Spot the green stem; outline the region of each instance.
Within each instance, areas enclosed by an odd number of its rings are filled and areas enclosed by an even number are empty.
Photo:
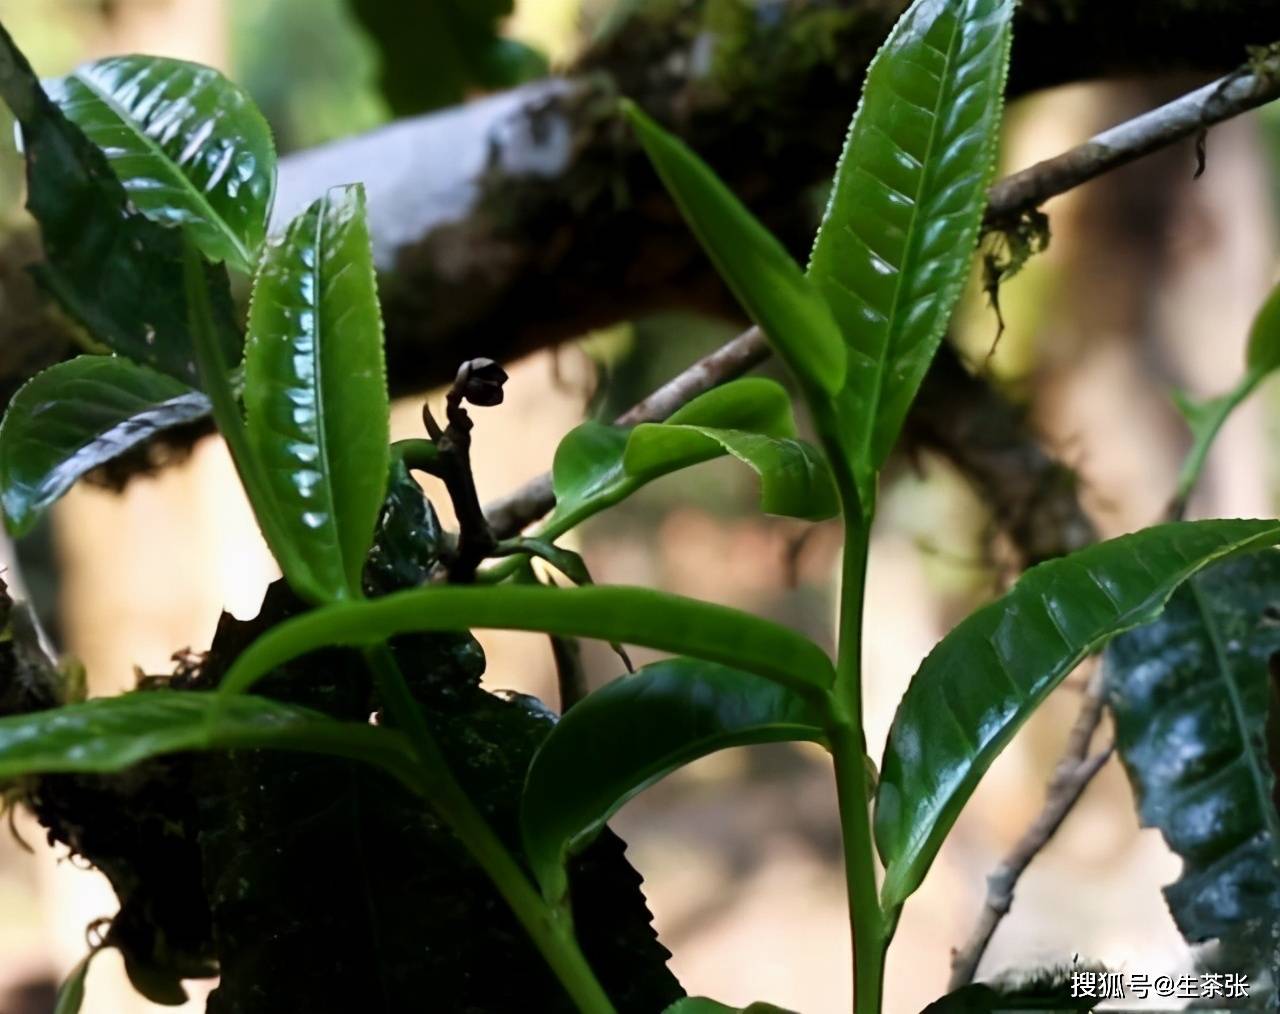
[[[832,747],[844,851],[852,951],[855,1014],[880,1014],[885,953],[890,933],[879,903],[871,819],[870,787],[867,773],[861,678],[866,574],[872,523],[875,511],[873,492],[864,503],[842,442],[839,418],[818,399],[811,399],[815,423],[833,470],[842,505],[845,528],[841,582],[836,679],[830,699],[830,723],[828,731]]]
[[[1182,464],[1174,497],[1167,514],[1172,518],[1180,518],[1185,510],[1187,502],[1202,473],[1209,452],[1220,430],[1235,409],[1250,396],[1264,377],[1266,373],[1251,369],[1232,390],[1221,396],[1204,403],[1183,407],[1183,413],[1192,429],[1193,443]]]
[[[884,959],[888,939],[877,895],[864,746],[861,729],[840,721],[830,729],[844,850],[853,960],[854,1014],[880,1014]]]
[[[397,441],[391,444],[392,456],[401,460],[409,469],[435,474],[439,453],[438,447],[430,440],[416,438]]]
[[[390,650],[386,645],[365,649],[365,657],[375,679],[382,704],[393,722],[410,737],[422,767],[422,791],[488,876],[583,1014],[614,1014],[614,1008],[576,942],[568,912],[548,906],[454,777]]]
[[[884,952],[887,942],[877,891],[862,710],[861,659],[865,584],[870,528],[861,511],[847,510],[843,559],[837,671],[832,710],[834,718],[830,732],[844,847],[854,970],[855,1014],[880,1014]]]

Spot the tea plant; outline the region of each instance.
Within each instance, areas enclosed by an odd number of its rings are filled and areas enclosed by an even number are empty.
[[[118,773],[163,756],[235,750],[225,767],[211,766],[224,810],[200,848],[227,832],[249,797],[236,795],[237,757],[266,782],[254,749],[305,752],[380,768],[417,800],[394,811],[433,849],[438,818],[486,876],[579,1011],[725,1011],[714,1002],[680,997],[648,932],[625,931],[634,898],[590,917],[608,933],[587,932],[583,878],[613,876],[626,866],[601,837],[617,808],[659,778],[718,749],[765,742],[810,741],[827,749],[835,772],[848,887],[855,1010],[880,1011],[885,957],[903,905],[919,886],[978,780],[1036,707],[1081,661],[1116,635],[1154,620],[1182,584],[1213,563],[1280,542],[1276,520],[1167,523],[1040,565],[945,636],[911,680],[876,772],[864,746],[862,636],[866,566],[879,477],[969,274],[995,163],[1014,0],[915,0],[870,68],[807,269],[802,269],[694,154],[629,103],[623,107],[641,144],[720,273],[796,379],[820,446],[798,440],[789,395],[771,380],[739,379],[695,399],[666,421],[624,429],[588,422],[566,436],[554,459],[555,512],[529,537],[500,542],[482,525],[448,538],[407,473],[415,469],[443,477],[462,515],[479,511],[467,464],[470,404],[500,402],[502,371],[483,361],[464,365],[450,395],[445,429],[427,413],[428,438],[390,445],[381,327],[363,191],[357,183],[322,195],[278,236],[266,239],[276,170],[269,131],[245,95],[212,70],[142,56],[101,61],[43,88],[7,35],[0,34],[0,91],[19,121],[29,167],[30,207],[45,233],[44,286],[84,328],[89,353],[42,372],[14,397],[0,431],[0,495],[10,532],[20,536],[82,475],[170,427],[212,415],[285,580],[254,625],[223,624],[210,656],[195,670],[116,698],[80,701],[50,666],[32,663],[39,707],[0,720],[0,776],[39,801],[41,778]],[[811,520],[840,516],[845,534],[836,657],[792,630],[746,613],[650,589],[592,585],[581,560],[555,540],[657,477],[725,455],[758,472],[765,511]],[[673,656],[620,677],[573,706],[556,724],[483,695],[464,631],[483,628],[526,630],[656,648]],[[208,974],[230,960],[200,936],[183,952],[171,939],[141,955],[113,929],[139,989],[170,1000],[179,974]],[[1186,409],[1198,438],[1178,495],[1186,497],[1220,421],[1277,363],[1276,304],[1259,320],[1246,381],[1223,401]],[[413,933],[372,954],[387,1003],[414,975]],[[254,274],[245,332],[233,307],[227,269]],[[466,751],[480,741],[510,748],[512,767],[477,768]],[[530,583],[530,556],[541,557],[578,587]],[[481,909],[450,928],[454,937],[484,936],[491,913]],[[522,781],[517,827],[495,783]],[[78,1008],[86,962],[64,990],[63,1009]],[[214,922],[235,910],[219,886],[208,898]],[[417,994],[421,1007],[469,1001],[464,981],[448,1001]],[[310,784],[301,766],[287,769],[286,792]]]

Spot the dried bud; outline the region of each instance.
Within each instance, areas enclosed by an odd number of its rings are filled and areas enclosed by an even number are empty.
[[[509,377],[500,365],[491,359],[477,358],[463,364],[458,373],[455,383],[455,388],[460,390],[464,399],[477,406],[490,407],[500,405],[504,399],[503,386]]]

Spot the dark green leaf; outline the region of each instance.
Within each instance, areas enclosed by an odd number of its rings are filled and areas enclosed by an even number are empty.
[[[522,806],[522,824],[526,855],[549,903],[560,904],[568,888],[566,865],[568,858],[594,840],[610,817],[629,799],[676,769],[718,750],[752,744],[787,741],[823,741],[823,715],[818,707],[783,687],[753,674],[693,659],[679,658],[649,665],[588,695],[565,714],[537,753],[530,768]]]
[[[0,25],[0,94],[21,125],[28,165],[28,207],[41,227],[47,261],[36,269],[39,280],[69,314],[81,322],[93,338],[121,354],[198,387],[198,378],[188,326],[182,233],[150,220],[136,210],[101,150],[91,143],[46,95],[26,59]],[[239,361],[241,342],[225,269],[208,269],[212,330],[228,363]]]
[[[810,695],[831,686],[835,676],[829,657],[814,643],[792,630],[737,610],[647,589],[607,586],[561,589],[536,586],[506,585],[487,587],[436,587],[403,591],[372,601],[340,604],[313,610],[268,632],[239,656],[223,683],[223,691],[241,693],[282,663],[325,645],[367,646],[407,632],[477,629],[527,630],[639,645],[705,659],[746,670]]]
[[[827,212],[814,247],[809,272],[833,309],[849,351],[848,382],[841,397],[843,436],[862,484],[889,454],[967,278],[995,164],[1014,0],[916,0],[899,22],[869,69],[864,95],[839,164]]]
[[[221,981],[209,1004],[209,1014],[372,1013],[529,1011],[538,1014],[571,1014],[575,1007],[491,882],[434,810],[363,764],[275,751],[238,751],[232,754],[191,758],[195,773],[187,793],[198,800],[198,839],[218,947]],[[511,853],[520,857],[518,808],[527,766],[554,719],[531,697],[489,694],[480,685],[485,659],[476,641],[463,633],[399,637],[392,648],[452,772]],[[621,1014],[654,1014],[680,994],[646,910],[640,882],[616,836],[606,835],[574,862],[574,925],[588,961]],[[292,662],[263,683],[260,691],[296,704],[320,706],[338,720],[367,719],[370,707],[366,669],[359,653],[331,648]],[[207,665],[220,672],[263,630],[306,608],[281,582],[269,589],[262,615],[246,624],[224,615]],[[436,535],[428,530],[412,555],[421,561],[431,557]],[[413,538],[396,518],[386,518],[398,546]]]
[[[248,443],[262,467],[289,550],[276,553],[289,580],[302,595],[318,603],[359,595],[361,575],[387,484],[389,461],[389,413],[380,316],[362,186],[335,188],[296,219],[282,239],[269,243],[254,289],[245,366],[245,406]]]
[[[729,382],[691,401],[662,424],[644,424],[630,431],[593,422],[585,423],[568,434],[557,449],[552,474],[557,507],[543,534],[553,538],[628,496],[656,478],[727,453],[745,462],[761,476],[763,506],[769,512],[816,519],[832,516],[836,510],[834,487],[827,465],[816,450],[798,440],[789,397],[779,384],[758,377]]]
[[[1280,285],[1273,289],[1254,321],[1247,346],[1246,362],[1249,372],[1264,375],[1280,367]]]
[[[1156,617],[1175,588],[1200,569],[1231,554],[1280,542],[1280,521],[1207,521],[1167,524],[1099,544],[1028,570],[1007,595],[970,615],[933,649],[913,678],[895,716],[881,769],[875,812],[876,841],[887,870],[882,892],[886,909],[895,910],[918,887],[948,830],[986,769],[1036,707],[1081,660],[1112,637]]]
[[[623,107],[661,178],[725,282],[789,367],[811,388],[833,394],[841,389],[846,376],[846,355],[840,331],[825,300],[776,238],[751,214],[700,158],[629,102]]]
[[[275,187],[276,156],[270,128],[249,97],[217,71],[194,63],[151,56],[119,56],[96,61],[45,85],[51,99],[105,154],[137,210],[158,223],[184,226],[205,256],[251,273],[264,238]]]
[[[1174,595],[1159,620],[1117,638],[1108,649],[1105,668],[1108,698],[1115,718],[1117,747],[1137,796],[1142,824],[1160,829],[1171,849],[1184,860],[1180,880],[1165,889],[1166,900],[1182,933],[1191,944],[1218,938],[1237,956],[1247,951],[1251,967],[1230,966],[1259,980],[1268,971],[1274,983],[1280,961],[1273,930],[1280,925],[1280,818],[1274,798],[1275,775],[1269,766],[1266,733],[1270,694],[1269,660],[1280,650],[1280,626],[1273,617],[1280,600],[1280,552],[1264,551],[1215,567],[1192,579]]]
[[[376,764],[414,785],[414,756],[407,742],[397,733],[360,723],[337,722],[315,712],[248,695],[231,696],[188,692],[148,691],[92,700],[32,714],[0,718],[0,780],[54,772],[101,773],[117,772],[155,756],[176,752],[261,747],[331,754]]]
[[[476,87],[503,88],[546,74],[547,60],[532,48],[499,35],[500,21],[514,10],[511,0],[418,0],[410,5],[394,0],[350,0],[352,10],[377,45],[382,64],[381,85],[391,111],[400,117],[458,104]]]
[[[83,356],[54,366],[33,378],[12,399],[0,427],[0,497],[11,535],[27,533],[45,509],[66,492],[79,477],[164,430],[200,418],[209,412],[208,400],[179,381],[123,359],[109,356]]]
[[[427,499],[422,488],[411,476],[403,460],[393,458],[387,492],[365,568],[364,591],[371,597],[428,583],[436,569],[443,566],[441,558],[447,544],[446,537],[433,506]]]

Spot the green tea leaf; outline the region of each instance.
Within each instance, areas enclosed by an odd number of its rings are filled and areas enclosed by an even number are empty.
[[[778,354],[807,386],[833,395],[845,382],[846,355],[840,331],[824,298],[775,237],[746,209],[715,173],[677,138],[669,134],[631,103],[622,106],[664,183],[719,272],[747,313],[760,327]]]
[[[552,474],[557,506],[543,534],[554,537],[626,498],[656,478],[729,453],[750,466],[762,477],[762,505],[767,512],[813,519],[832,517],[838,507],[828,466],[818,451],[798,440],[789,397],[780,385],[760,377],[734,381],[696,398],[661,424],[643,424],[630,431],[594,422],[584,423],[568,434],[557,449]]]
[[[248,95],[216,70],[185,61],[149,56],[118,56],[93,62],[44,86],[53,102],[102,150],[137,210],[156,222],[185,227],[205,257],[251,273],[265,237],[275,186],[276,154],[269,126]]]
[[[835,675],[829,658],[816,644],[790,629],[737,610],[647,589],[607,586],[562,589],[537,586],[507,585],[484,587],[435,587],[407,590],[374,600],[322,607],[279,625],[254,642],[234,663],[220,687],[226,693],[244,692],[263,676],[290,660],[326,645],[369,646],[407,632],[476,629],[526,630],[633,644],[705,659],[751,672],[810,696],[831,686]]]
[[[1175,588],[1200,569],[1231,554],[1280,542],[1280,521],[1205,521],[1167,524],[1099,544],[1029,569],[1007,595],[970,615],[934,648],[913,678],[895,716],[881,769],[875,812],[875,839],[887,869],[882,894],[886,908],[892,912],[918,887],[942,841],[979,779],[1029,715],[1078,663],[1114,636],[1157,617]]]
[[[85,982],[92,960],[99,951],[96,947],[75,965],[59,989],[55,1003],[53,1014],[80,1014],[85,998]]]
[[[164,227],[138,212],[104,156],[46,95],[32,69],[7,32],[0,25],[0,95],[20,123],[27,160],[29,209],[41,227],[47,261],[34,269],[41,284],[98,341],[117,352],[197,387],[199,379],[188,329],[183,236],[178,230]],[[210,288],[211,326],[227,363],[239,362],[242,341],[224,268],[205,269]]]
[[[986,190],[994,171],[1010,42],[1014,0],[916,0],[903,16],[870,67],[862,101],[853,121],[808,270],[833,310],[848,350],[848,380],[841,395],[842,435],[863,488],[889,454],[966,281],[986,202]]]
[[[534,538],[516,538],[508,541],[513,551],[521,551],[548,564],[576,585],[590,585],[594,583],[583,557],[578,553],[545,540]]]
[[[694,659],[680,658],[649,665],[588,695],[563,716],[534,757],[526,783],[521,816],[526,856],[548,902],[561,904],[568,889],[567,859],[593,841],[610,817],[629,799],[668,774],[697,759],[730,747],[781,741],[823,741],[823,713],[809,701],[757,675]]]
[[[681,426],[666,424],[645,424],[636,428],[628,441],[624,458],[624,472],[639,484],[678,468],[718,457],[726,452],[751,467],[761,477],[761,506],[766,513],[812,520],[822,520],[835,516],[840,508],[837,492],[825,460],[818,450],[797,439],[778,439],[751,433],[707,427]]]
[[[1270,659],[1280,650],[1280,627],[1269,614],[1280,601],[1280,552],[1264,551],[1216,566],[1189,580],[1171,599],[1160,619],[1113,640],[1105,657],[1106,692],[1115,719],[1116,744],[1137,798],[1142,825],[1159,828],[1170,848],[1184,860],[1181,877],[1163,891],[1175,920],[1189,944],[1218,940],[1231,954],[1230,969],[1248,974],[1258,987],[1269,972],[1272,984],[1280,963],[1274,931],[1280,923],[1280,813],[1276,808],[1275,775],[1269,764],[1266,729],[1271,697]],[[1266,1007],[1268,998],[1253,992],[1250,1001]]]
[[[1247,347],[1246,364],[1251,373],[1266,375],[1280,367],[1280,286],[1276,286],[1265,301],[1253,323]]]
[[[229,696],[185,691],[145,691],[98,699],[29,714],[0,718],[0,780],[35,774],[68,773],[115,773],[155,756],[177,752],[257,748],[273,748],[325,754],[366,761],[383,768],[412,786],[417,784],[416,765],[410,745],[399,733],[365,724],[335,721],[320,713],[250,695]]]
[[[361,575],[385,492],[389,466],[389,412],[380,316],[362,186],[333,189],[295,220],[284,237],[268,244],[254,289],[245,364],[245,404],[248,441],[265,474],[290,551],[277,554],[292,586],[315,603],[358,596]]]
[[[210,412],[206,397],[168,376],[119,358],[108,356],[82,356],[54,366],[33,378],[13,396],[0,427],[0,498],[10,533],[16,537],[30,531],[43,512],[84,474],[140,444],[162,430],[196,420]]]

